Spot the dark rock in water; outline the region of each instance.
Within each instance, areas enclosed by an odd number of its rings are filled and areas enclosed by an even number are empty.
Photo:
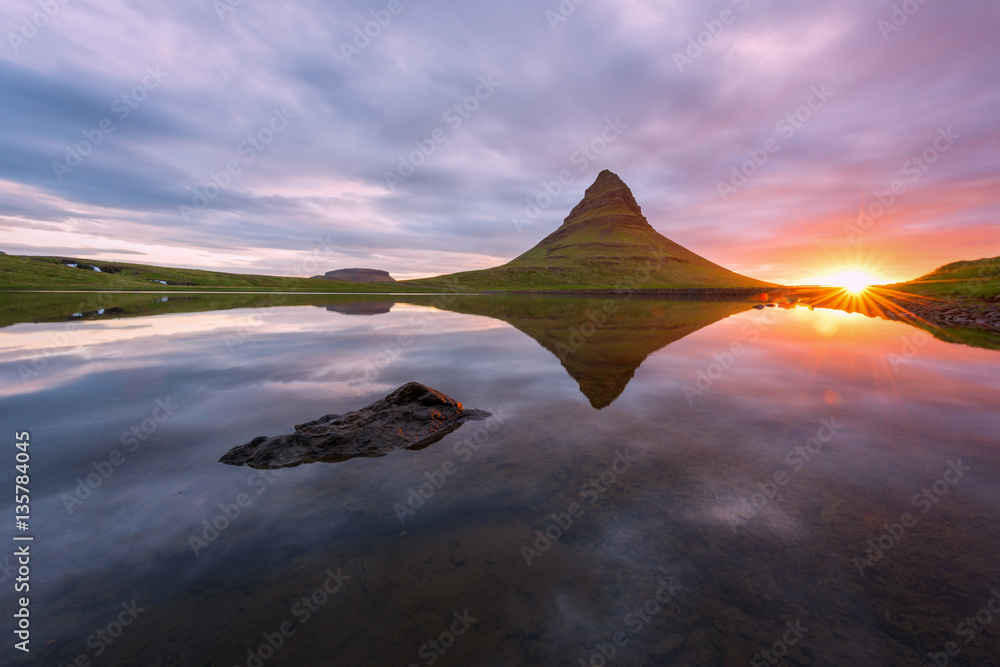
[[[361,268],[350,268],[330,271],[323,275],[314,276],[312,278],[342,281],[355,282],[367,282],[392,283],[396,282],[388,272],[381,270]]]
[[[758,304],[753,306],[754,309],[762,310],[765,309],[766,306],[762,304]]]
[[[260,436],[246,444],[233,448],[220,458],[219,462],[267,469],[296,466],[305,463],[342,461],[361,456],[370,457],[382,456],[398,449],[421,449],[436,442],[468,420],[482,420],[492,416],[489,412],[464,408],[461,403],[431,388],[416,382],[409,382],[382,399],[362,409],[342,415],[330,414],[308,423],[294,426],[294,433],[272,437]]]

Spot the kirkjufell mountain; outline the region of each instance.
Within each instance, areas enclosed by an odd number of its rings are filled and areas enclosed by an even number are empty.
[[[649,224],[628,186],[613,172],[604,169],[586,191],[584,197],[559,227],[531,249],[504,265],[486,270],[463,272],[411,282],[428,286],[449,285],[480,289],[608,288],[731,287],[765,287],[773,284],[747,277],[719,266],[663,236]]]

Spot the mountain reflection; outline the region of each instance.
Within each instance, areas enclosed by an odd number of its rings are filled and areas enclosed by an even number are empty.
[[[179,313],[301,306],[315,306],[344,316],[376,316],[390,313],[396,304],[409,304],[459,313],[489,317],[506,323],[530,337],[555,356],[595,409],[604,409],[620,396],[648,355],[713,323],[752,307],[754,302],[681,298],[645,297],[598,298],[568,295],[334,295],[265,293],[223,294],[170,293],[166,299],[160,293],[78,293],[0,293],[0,327],[25,322],[65,322],[115,319]],[[833,296],[809,295],[808,299],[777,299],[780,308],[794,308],[812,302],[816,307],[862,313],[869,317],[900,320],[891,310],[874,305],[871,299],[843,298],[838,291]],[[959,327],[945,330],[923,326],[941,339],[981,347],[996,347],[995,337],[973,335]]]
[[[751,307],[747,302],[717,301],[626,299],[598,299],[553,296],[488,296],[484,297],[457,297],[446,302],[441,308],[464,314],[483,315],[504,321],[532,338],[557,358],[596,410],[607,407],[621,395],[639,367],[650,354],[710,324]]]

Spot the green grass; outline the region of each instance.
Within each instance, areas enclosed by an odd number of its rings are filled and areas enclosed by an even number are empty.
[[[464,272],[407,282],[428,288],[452,288],[486,290],[556,289],[667,288],[716,287],[768,287],[774,284],[746,277],[723,268],[667,239],[651,228],[600,226],[575,223],[560,228],[537,245],[505,265],[484,270]]]
[[[640,230],[619,230],[616,238],[602,238],[589,232],[574,235],[570,244],[535,248],[504,266],[431,278],[393,283],[364,283],[230,273],[74,258],[82,266],[97,266],[101,271],[65,266],[59,257],[44,257],[0,255],[0,290],[139,291],[237,291],[256,292],[279,291],[301,292],[396,293],[448,290],[580,289],[624,287],[719,287],[768,285],[735,274],[702,259],[678,246],[669,254],[636,255],[637,243],[649,241]],[[685,253],[699,261],[687,260]]]
[[[932,272],[913,281],[889,286],[900,291],[940,298],[962,297],[981,300],[995,300],[1000,293],[1000,257],[968,261],[960,261],[943,266]]]
[[[84,259],[78,260],[81,265],[98,266],[100,273],[87,268],[74,268],[64,265],[58,257],[43,257],[0,255],[0,290],[103,290],[176,291],[282,291],[309,292],[417,292],[422,288],[400,283],[359,283],[318,279],[241,274]],[[162,280],[169,284],[163,285],[156,281]]]

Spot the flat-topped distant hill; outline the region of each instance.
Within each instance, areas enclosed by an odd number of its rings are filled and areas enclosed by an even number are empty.
[[[362,268],[347,268],[327,272],[323,275],[312,276],[314,278],[328,280],[337,280],[351,282],[379,283],[377,282],[392,283],[397,281],[387,272],[382,270]]]

